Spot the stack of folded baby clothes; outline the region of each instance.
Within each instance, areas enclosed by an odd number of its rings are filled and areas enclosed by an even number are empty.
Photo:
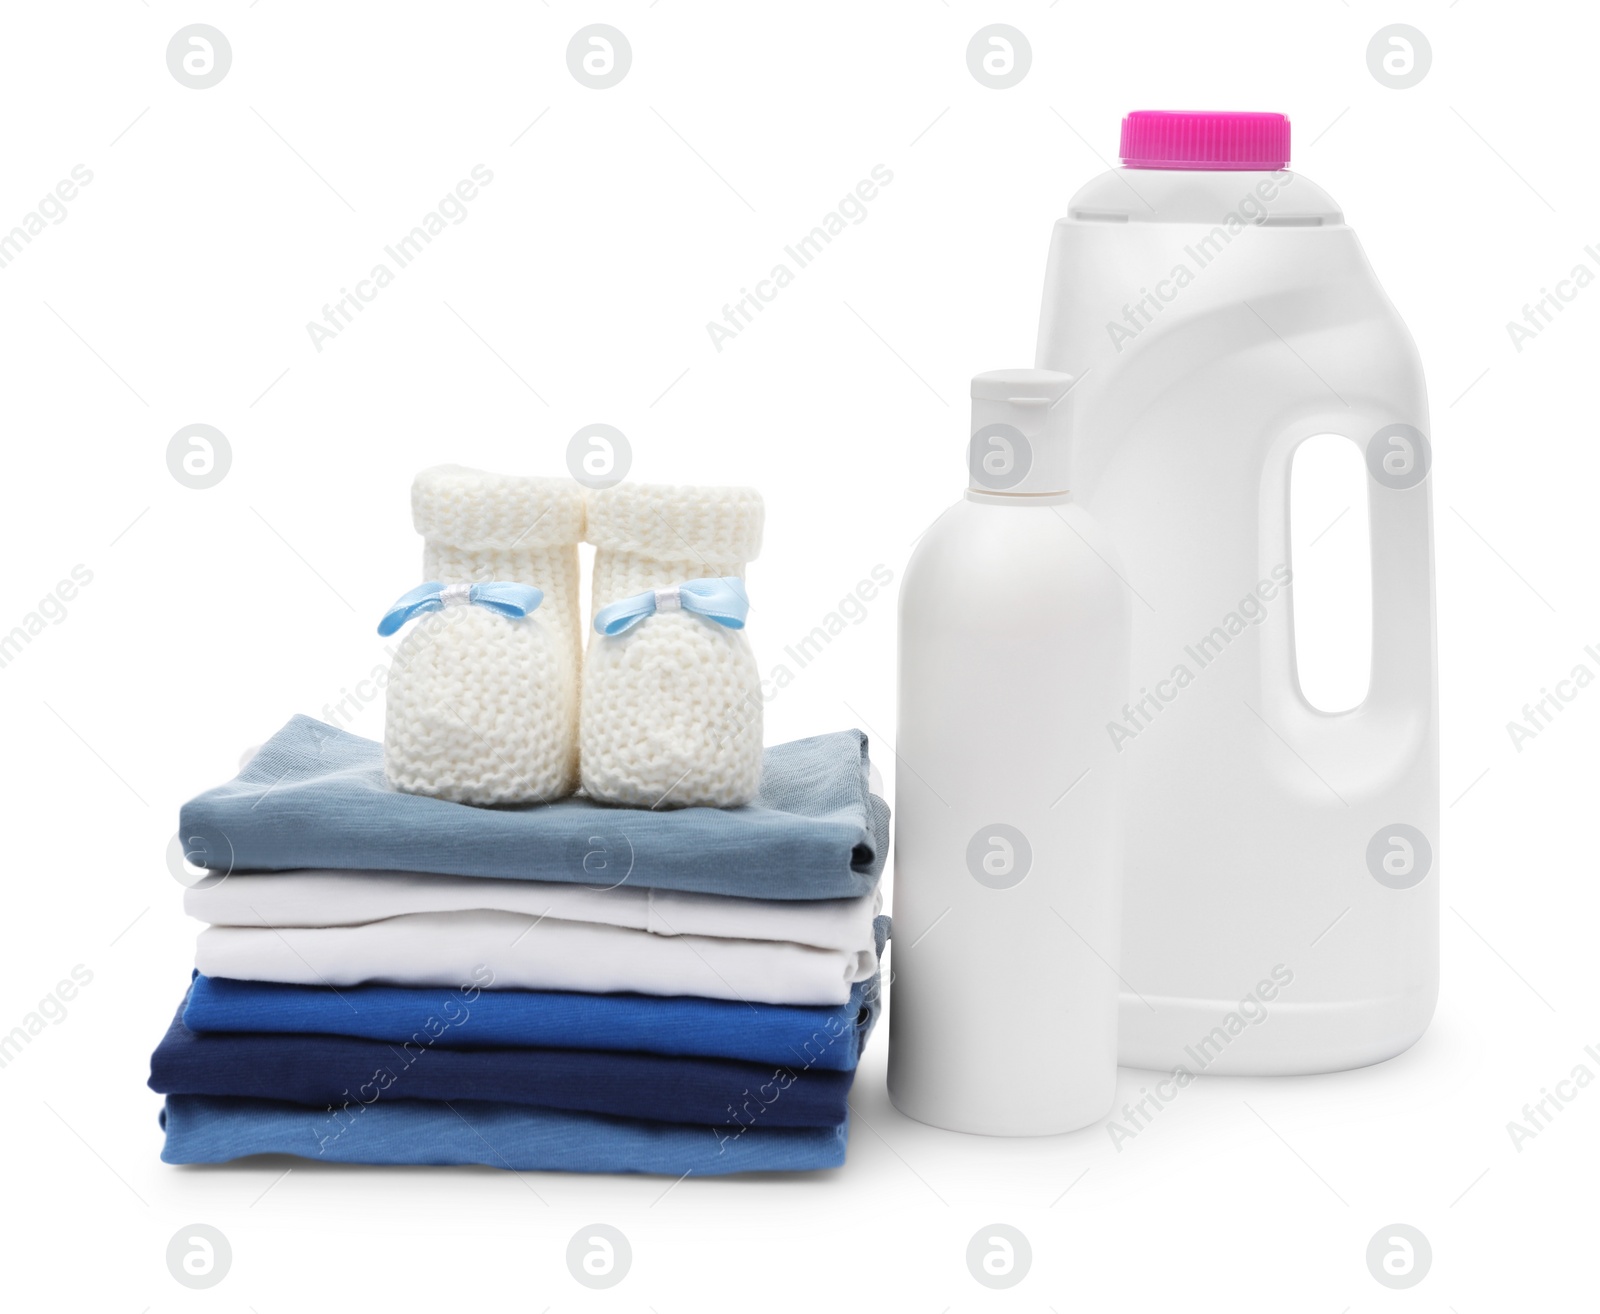
[[[351,1163],[482,1164],[514,1169],[692,1174],[829,1168],[844,1161],[853,1071],[880,1009],[878,963],[889,929],[877,885],[887,852],[888,806],[870,790],[866,738],[853,729],[765,749],[758,797],[745,807],[662,810],[602,806],[580,796],[536,806],[486,808],[395,790],[385,780],[381,745],[299,716],[258,749],[236,777],[184,806],[180,832],[188,859],[213,873],[186,893],[186,910],[204,922],[193,981],[152,1061],[151,1087],[165,1095],[166,1162],[218,1162],[266,1152]]]

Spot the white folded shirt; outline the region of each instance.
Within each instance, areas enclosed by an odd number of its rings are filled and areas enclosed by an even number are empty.
[[[846,1002],[852,983],[869,978],[878,967],[874,947],[855,950],[822,948],[786,941],[687,934],[668,934],[507,910],[420,911],[354,925],[315,927],[277,925],[211,926],[198,936],[196,967],[208,976],[338,987],[368,983],[454,987],[473,980],[484,985],[483,968],[492,972],[492,987],[698,996],[751,1002],[828,1005]]]
[[[882,904],[881,890],[853,899],[775,901],[624,886],[608,887],[489,878],[374,871],[300,870],[276,873],[211,876],[185,892],[185,912],[214,925],[258,927],[323,927],[356,925],[411,913],[500,911],[632,929],[660,936],[691,935],[794,943],[849,952],[874,951],[873,921]]]

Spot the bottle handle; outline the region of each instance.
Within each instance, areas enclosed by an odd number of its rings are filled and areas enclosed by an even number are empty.
[[[1259,713],[1345,803],[1365,786],[1381,787],[1431,733],[1436,707],[1436,646],[1431,491],[1432,454],[1425,407],[1419,407],[1415,420],[1398,420],[1365,406],[1296,417],[1269,446],[1262,484],[1262,570],[1289,564],[1288,603],[1264,624]],[[1371,671],[1367,695],[1357,707],[1332,714],[1313,707],[1302,692],[1295,663],[1293,608],[1293,567],[1289,537],[1289,487],[1294,453],[1307,438],[1332,433],[1354,442],[1364,459],[1369,514],[1372,610]]]

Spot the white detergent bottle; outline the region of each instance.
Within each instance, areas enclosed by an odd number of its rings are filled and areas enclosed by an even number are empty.
[[[1102,728],[1127,698],[1130,602],[1109,543],[1068,491],[1073,380],[1057,372],[1014,370],[979,375],[973,382],[968,492],[925,532],[906,569],[900,590],[894,946],[887,1084],[895,1106],[913,1118],[947,1129],[995,1135],[1037,1135],[1073,1131],[1105,1116],[1115,1090],[1119,892],[1117,819],[1121,761]]]
[[[1123,122],[1122,167],[1083,186],[1053,230],[1036,363],[1078,375],[1074,493],[1118,546],[1134,599],[1132,699],[1100,732],[1115,741],[1128,777],[1120,1054],[1124,1065],[1226,1074],[1298,1074],[1358,1067],[1400,1054],[1426,1030],[1437,998],[1439,879],[1438,745],[1429,425],[1419,353],[1334,200],[1288,168],[1289,124],[1281,115],[1136,113]],[[1327,714],[1305,698],[1298,675],[1288,489],[1296,446],[1324,433],[1354,442],[1366,462],[1372,596],[1370,684],[1359,706]],[[1063,662],[1058,678],[1070,688],[1077,674]]]

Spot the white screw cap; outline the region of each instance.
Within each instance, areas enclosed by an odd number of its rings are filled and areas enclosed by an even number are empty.
[[[1068,374],[1034,369],[1012,369],[980,373],[971,381],[972,425],[968,451],[970,487],[980,492],[1021,495],[1058,494],[1070,491],[1070,444],[1074,401],[1069,395],[1075,380]]]

